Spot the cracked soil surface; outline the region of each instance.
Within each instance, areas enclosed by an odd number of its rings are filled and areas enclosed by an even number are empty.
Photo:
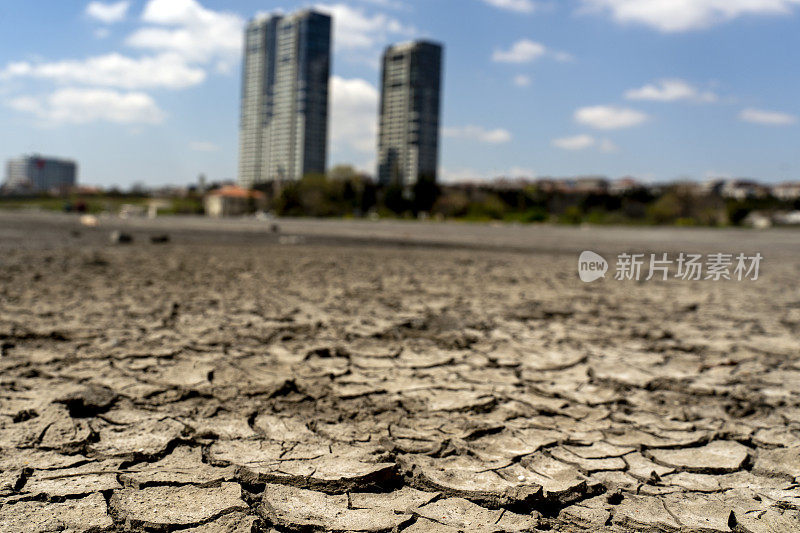
[[[186,531],[243,533],[272,531],[405,532],[553,531],[558,532],[800,532],[800,249],[771,244],[772,232],[757,236],[765,261],[758,282],[601,282],[586,286],[576,278],[577,247],[574,252],[494,249],[294,239],[188,230],[157,246],[138,228],[130,246],[109,246],[107,228],[82,228],[72,219],[2,215],[0,227],[0,532]],[[738,243],[713,240],[713,232],[701,252],[733,251]],[[606,244],[611,230],[595,229]]]

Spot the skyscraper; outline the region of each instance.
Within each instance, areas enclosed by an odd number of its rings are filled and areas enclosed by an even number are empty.
[[[311,10],[304,10],[287,16],[275,15],[257,18],[248,23],[245,33],[240,129],[239,181],[242,186],[250,187],[258,183],[297,180],[309,173],[325,172],[327,147],[328,93],[331,41],[331,17]]]
[[[388,47],[384,54],[383,60],[378,163],[378,179],[381,184],[413,185],[419,180],[437,180],[441,77],[443,48],[440,44],[424,41],[416,41]]]
[[[76,184],[77,164],[71,160],[48,157],[33,154],[9,160],[6,167],[6,178],[4,186],[7,190],[14,192],[25,192],[32,193],[58,191],[63,191],[72,187]]]

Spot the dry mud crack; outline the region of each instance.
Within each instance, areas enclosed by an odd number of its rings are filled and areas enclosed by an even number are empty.
[[[800,532],[800,306],[798,250],[784,250],[757,284],[669,283],[581,285],[574,275],[573,254],[333,245],[288,246],[267,242],[222,242],[199,235],[156,248],[139,239],[130,247],[109,247],[88,229],[81,237],[69,237],[70,226],[41,226],[29,231],[25,247],[0,242],[0,533],[29,531],[358,532],[554,531],[559,532]]]

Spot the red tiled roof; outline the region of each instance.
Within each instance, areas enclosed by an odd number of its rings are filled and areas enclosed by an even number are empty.
[[[225,186],[221,188],[210,192],[210,196],[221,196],[235,198],[247,198],[260,199],[264,198],[264,194],[259,191],[247,189],[237,186]]]

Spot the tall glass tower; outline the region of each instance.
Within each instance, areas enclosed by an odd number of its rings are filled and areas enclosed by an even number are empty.
[[[438,160],[441,78],[443,47],[439,44],[426,41],[416,41],[392,46],[386,49],[383,58],[378,164],[378,179],[381,184],[393,184],[410,187],[420,180],[436,181]]]
[[[331,17],[311,10],[304,10],[287,16],[275,15],[254,19],[247,26],[245,36],[240,126],[239,183],[248,188],[260,183],[298,180],[308,173],[323,173],[326,168],[328,107],[328,88],[331,57]]]

